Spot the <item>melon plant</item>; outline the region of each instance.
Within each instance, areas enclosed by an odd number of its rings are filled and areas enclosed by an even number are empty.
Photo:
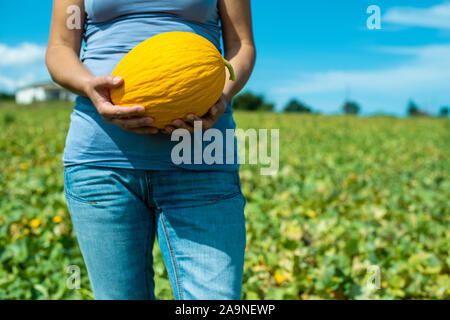
[[[228,68],[231,80],[235,80],[234,72],[230,63],[224,59],[215,46],[204,37],[190,32],[181,32],[175,31],[156,35],[142,42],[133,49],[121,60],[113,71],[111,75],[122,77],[124,81],[124,85],[118,88],[111,89],[110,94],[113,103],[124,107],[129,106],[141,105],[145,107],[147,116],[152,116],[156,120],[152,125],[158,128],[163,128],[174,120],[183,118],[190,113],[202,116],[218,101],[224,89],[226,78],[226,68]]]

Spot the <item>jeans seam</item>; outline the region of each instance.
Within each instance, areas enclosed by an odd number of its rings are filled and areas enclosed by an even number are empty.
[[[164,213],[160,212],[160,219],[161,221],[164,234],[169,250],[171,261],[174,271],[177,290],[180,300],[182,300],[183,299],[181,287],[181,280],[179,276],[179,271],[175,255],[173,249],[164,220],[163,214]]]
[[[149,259],[149,254],[151,250],[150,247],[151,242],[153,235],[154,225],[153,227],[149,232],[147,239],[146,253],[146,257],[144,271],[145,276],[147,293],[147,297],[150,299],[151,296],[150,291],[149,267],[153,267],[153,265],[150,266]],[[152,223],[152,217],[151,214],[149,218],[150,222],[150,227]]]
[[[149,177],[146,171],[144,177],[146,192],[144,192],[144,197],[145,197],[144,201],[147,203],[148,203],[150,199],[151,187],[148,181]]]
[[[147,292],[147,296],[150,297],[150,289],[148,272],[149,270],[149,263],[150,245],[152,237],[152,230],[149,230],[149,236],[148,234],[146,253],[145,271],[145,275]],[[145,203],[149,202],[152,196],[152,192],[151,185],[148,180],[150,179],[150,175],[146,171],[144,174],[145,187],[146,189],[144,193],[144,199]],[[151,225],[153,220],[153,216],[151,213],[149,217],[150,223],[150,227]],[[153,225],[153,228],[155,228],[155,225]]]
[[[87,205],[95,205],[99,203],[98,201],[90,201],[79,197],[75,195],[66,189],[64,192],[65,197],[68,198],[72,199],[73,201],[80,202]]]

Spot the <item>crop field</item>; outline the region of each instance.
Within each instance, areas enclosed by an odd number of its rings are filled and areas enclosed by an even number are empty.
[[[450,299],[450,156],[450,119],[414,118],[400,119],[384,116],[371,117],[333,116],[237,112],[235,118],[239,128],[280,128],[280,169],[276,176],[262,176],[258,166],[244,164],[240,170],[243,190],[246,196],[247,244],[242,299]],[[5,103],[0,105],[0,299],[93,299],[88,278],[63,196],[63,169],[61,160],[71,109],[69,104],[59,102],[23,107]],[[157,244],[154,248],[156,293],[158,299],[173,299],[170,284]],[[80,288],[74,284],[71,266],[80,267]]]

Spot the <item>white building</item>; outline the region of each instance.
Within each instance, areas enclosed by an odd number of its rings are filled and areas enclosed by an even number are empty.
[[[16,103],[21,104],[29,104],[36,101],[64,100],[69,101],[74,100],[75,95],[58,85],[49,81],[44,83],[38,83],[24,87],[20,88],[16,92],[15,97]]]

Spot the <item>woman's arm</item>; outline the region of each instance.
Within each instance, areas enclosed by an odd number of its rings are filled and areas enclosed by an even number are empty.
[[[53,80],[65,88],[77,94],[89,97],[105,121],[115,124],[126,130],[138,133],[156,133],[159,129],[148,126],[153,122],[152,118],[142,116],[145,111],[144,107],[140,106],[130,107],[122,107],[113,105],[110,100],[109,93],[109,88],[118,87],[123,84],[123,79],[106,75],[97,77],[91,74],[89,70],[80,62],[79,55],[81,46],[85,15],[84,4],[84,0],[54,0],[50,34],[46,54],[46,65]],[[67,12],[68,6],[78,6],[80,14],[80,29],[70,29],[67,25],[67,20],[71,17]]]
[[[252,72],[256,58],[256,52],[253,35],[250,0],[218,0],[218,5],[222,28],[225,57],[232,65],[236,75],[236,80],[232,81],[227,78],[223,94],[219,100],[210,110],[206,115],[201,118],[193,114],[188,115],[186,119],[178,119],[173,122],[174,127],[169,126],[165,128],[165,132],[172,132],[175,128],[183,128],[193,132],[193,125],[194,121],[202,121],[203,129],[211,128],[220,116],[226,110],[226,105],[231,99],[235,95],[245,86]]]
[[[219,11],[222,24],[222,29],[225,57],[233,66],[236,76],[236,81],[227,80],[224,90],[224,95],[227,101],[228,101],[244,87],[248,80],[252,72],[256,58],[256,50],[253,35],[251,9],[250,0],[219,0]]]
[[[93,77],[90,73],[79,60],[79,53],[81,48],[83,28],[70,30],[66,27],[66,21],[69,17],[65,9],[72,5],[77,5],[80,9],[80,26],[84,25],[84,9],[84,1],[80,0],[55,0],[53,3],[53,10],[52,17],[49,40],[46,55],[46,63],[53,80],[62,86],[76,94],[86,96],[85,89],[90,81]]]

